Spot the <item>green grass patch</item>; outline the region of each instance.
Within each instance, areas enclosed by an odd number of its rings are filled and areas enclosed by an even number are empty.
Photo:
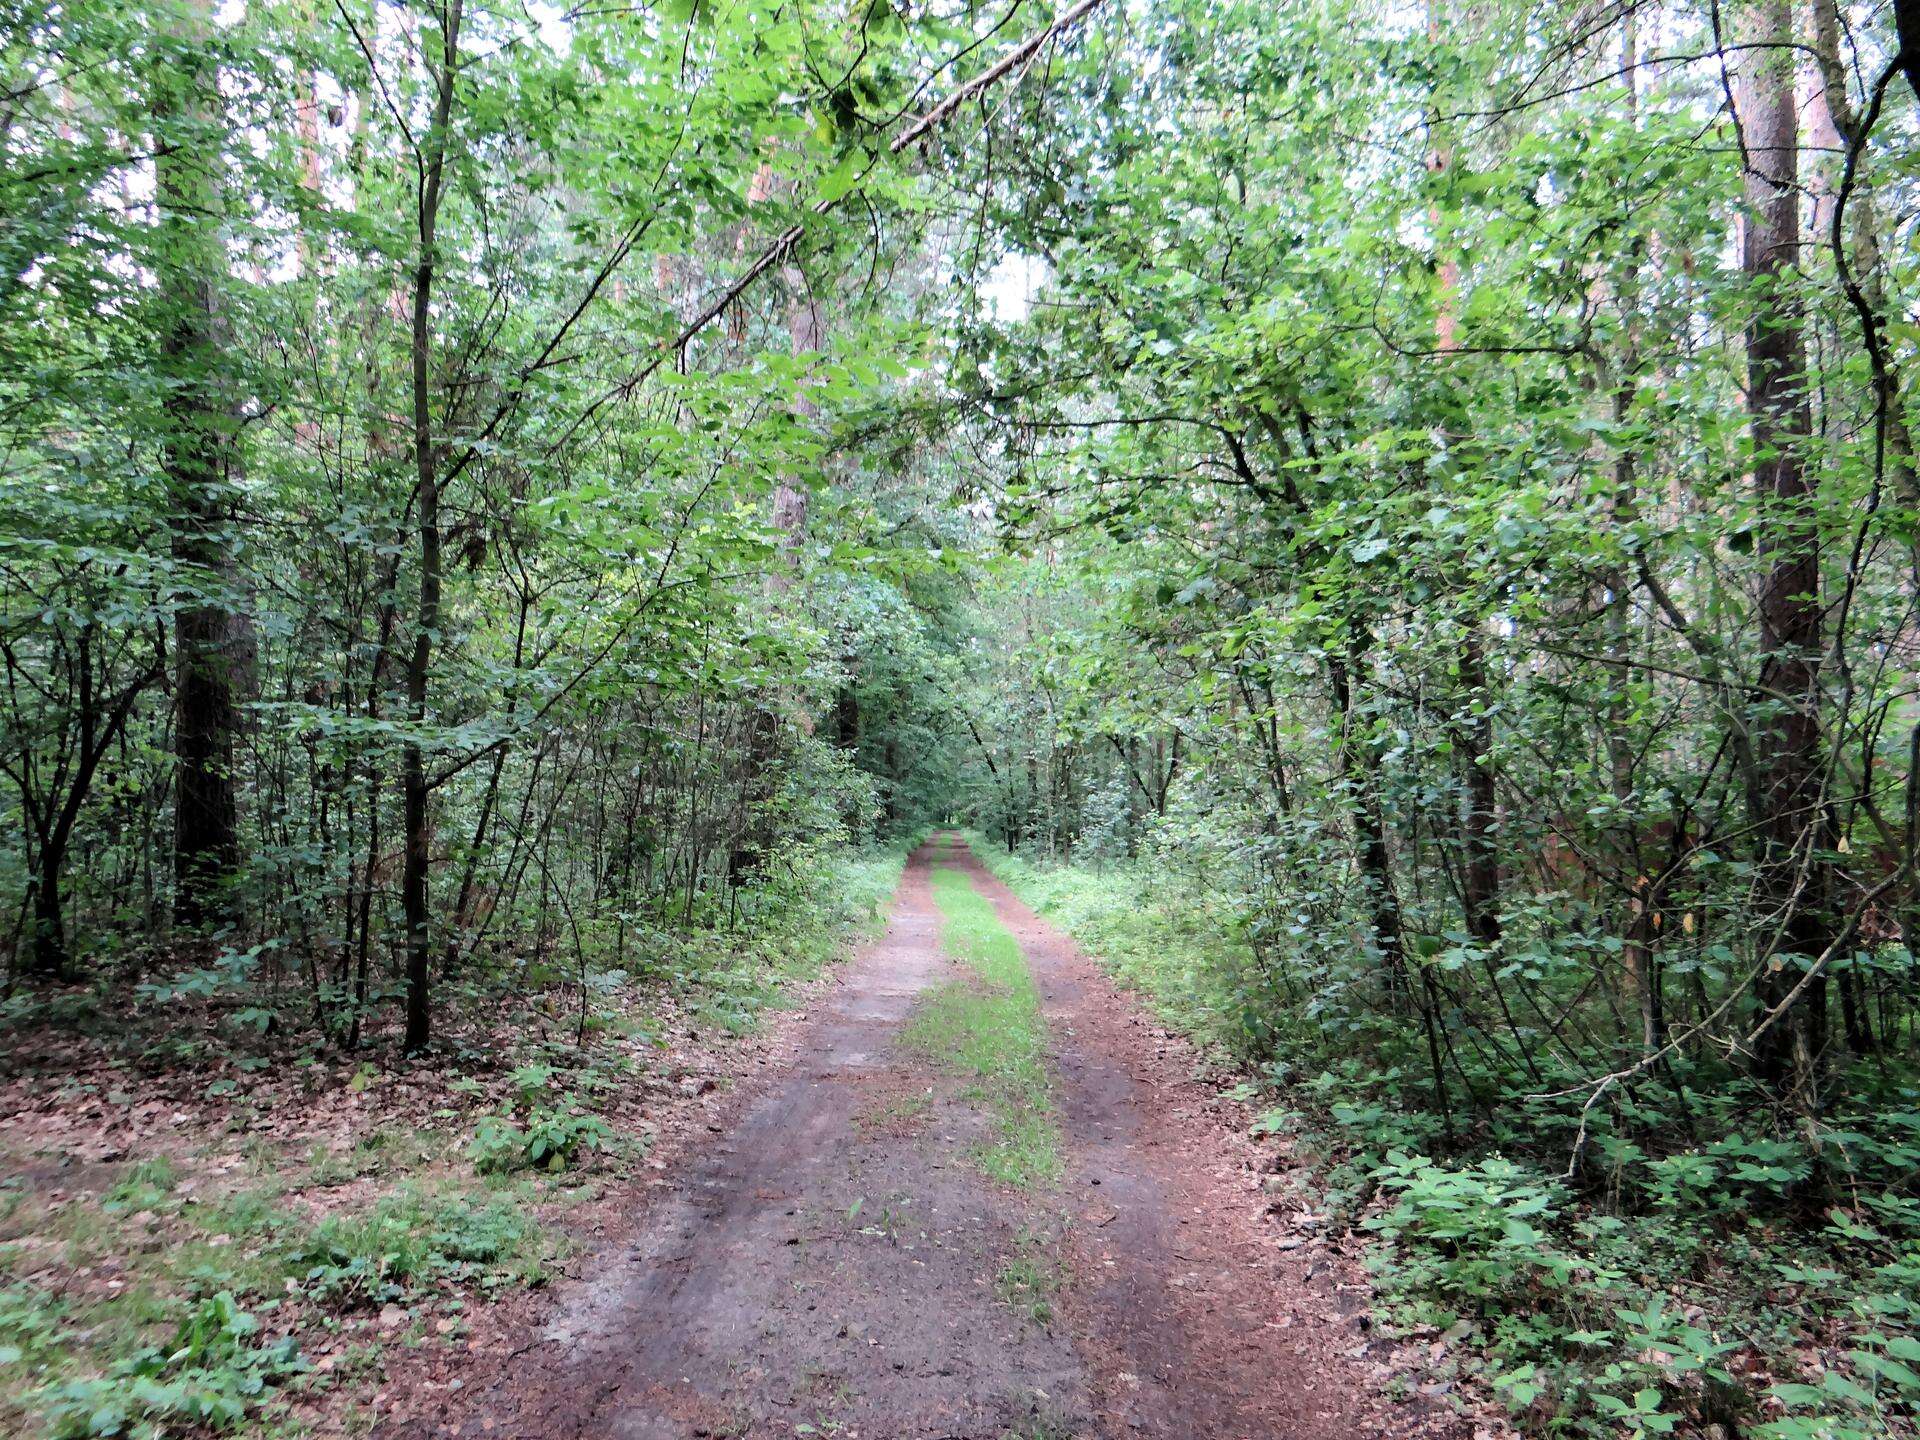
[[[0,1186],[0,1434],[28,1437],[157,1436],[239,1430],[277,1434],[286,1422],[289,1393],[342,1380],[343,1370],[312,1374],[301,1349],[322,1334],[365,1323],[379,1306],[398,1303],[422,1323],[428,1312],[451,1314],[502,1289],[540,1285],[561,1244],[533,1218],[531,1183],[496,1183],[462,1175],[410,1177],[370,1202],[318,1217],[292,1203],[277,1182],[219,1195],[183,1183],[191,1163],[158,1156],[127,1167],[103,1187],[98,1203],[77,1196],[54,1206],[16,1186]]]
[[[1022,1188],[1056,1181],[1062,1170],[1060,1143],[1046,1061],[1046,1033],[1036,988],[1020,947],[962,871],[943,866],[933,870],[933,895],[945,922],[943,944],[971,973],[937,988],[918,1005],[905,1030],[905,1042],[972,1078],[965,1096],[985,1106],[995,1121],[995,1137],[974,1151],[974,1162],[993,1179]]]
[[[1040,1326],[1048,1324],[1053,1317],[1052,1298],[1061,1285],[1061,1267],[1052,1247],[1044,1237],[1031,1231],[1023,1231],[1015,1239],[1015,1251],[1000,1268],[995,1281],[996,1296],[1003,1303],[1021,1312]]]
[[[968,840],[975,855],[1028,905],[1081,943],[1119,984],[1141,994],[1162,1021],[1205,1047],[1218,1048],[1241,1060],[1248,1058],[1245,996],[1259,968],[1256,956],[1240,936],[1243,926],[1226,899],[1186,886],[1155,885],[1143,870],[1126,865],[1097,869],[1073,865],[1038,865],[976,833]]]

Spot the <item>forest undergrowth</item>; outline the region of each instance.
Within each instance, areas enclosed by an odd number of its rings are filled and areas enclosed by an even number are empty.
[[[1460,1383],[1498,1396],[1528,1434],[1656,1435],[1697,1428],[1781,1440],[1888,1435],[1920,1393],[1920,1207],[1905,1193],[1920,1153],[1920,1111],[1911,1088],[1881,1074],[1814,1134],[1768,1126],[1764,1101],[1724,1068],[1680,1064],[1615,1111],[1587,1119],[1596,1160],[1572,1180],[1565,1172],[1582,1117],[1578,1097],[1550,1096],[1508,1074],[1482,1077],[1501,1107],[1449,1125],[1408,1086],[1404,1069],[1334,1042],[1310,998],[1277,1007],[1267,990],[1275,958],[1255,945],[1218,869],[1166,851],[1147,861],[1066,864],[1025,858],[974,834],[974,851],[1038,912],[1068,931],[1118,979],[1215,1058],[1226,1089],[1255,1113],[1251,1128],[1286,1155],[1290,1191],[1319,1214],[1328,1233],[1363,1237],[1383,1320],[1413,1347],[1431,1381]]]
[[[365,1422],[395,1350],[462,1347],[493,1303],[547,1284],[574,1248],[583,1215],[647,1171],[653,1145],[699,1117],[756,1063],[765,1021],[877,924],[899,875],[901,849],[822,856],[788,888],[761,894],[752,929],[665,932],[629,941],[622,969],[607,946],[587,957],[585,973],[474,973],[452,1008],[461,1021],[430,1060],[347,1054],[310,1022],[297,991],[273,992],[219,964],[152,984],[111,975],[10,1006],[3,1023],[9,1055],[0,1095],[0,1427],[20,1436],[142,1436],[243,1428],[251,1434],[351,1431]]]

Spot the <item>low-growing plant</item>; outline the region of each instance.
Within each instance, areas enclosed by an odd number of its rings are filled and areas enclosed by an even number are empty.
[[[536,1259],[529,1254],[536,1227],[515,1205],[501,1200],[479,1206],[460,1198],[429,1202],[405,1193],[380,1203],[365,1217],[330,1217],[286,1253],[302,1291],[320,1302],[344,1306],[381,1304],[402,1299],[419,1288],[434,1284],[474,1281],[487,1288],[516,1273],[530,1278]]]
[[[168,1157],[160,1156],[136,1164],[108,1191],[103,1203],[106,1209],[115,1213],[155,1209],[167,1203],[178,1183],[178,1169]]]
[[[169,1345],[146,1347],[116,1363],[104,1376],[73,1380],[55,1386],[46,1399],[45,1414],[52,1433],[63,1440],[78,1440],[82,1437],[159,1436],[194,1431],[235,1429],[255,1411],[271,1388],[307,1369],[291,1336],[261,1343],[259,1322],[242,1308],[231,1293],[221,1292],[204,1299],[184,1317]]]
[[[1396,1200],[1393,1208],[1364,1222],[1366,1228],[1398,1244],[1404,1259],[1399,1279],[1409,1290],[1436,1299],[1442,1307],[1433,1319],[1444,1328],[1460,1318],[1484,1319],[1513,1300],[1565,1288],[1576,1265],[1539,1227],[1553,1218],[1559,1198],[1555,1187],[1498,1156],[1464,1168],[1441,1167],[1424,1156],[1392,1151],[1374,1174],[1381,1188]]]
[[[511,1116],[493,1115],[481,1117],[467,1153],[480,1172],[505,1173],[522,1169],[538,1169],[557,1174],[580,1161],[585,1155],[606,1149],[614,1137],[611,1128],[600,1118],[565,1105],[557,1108],[535,1107],[518,1124]]]
[[[0,1287],[0,1367],[35,1365],[58,1344],[64,1327],[65,1305],[59,1298],[38,1286],[22,1282]]]

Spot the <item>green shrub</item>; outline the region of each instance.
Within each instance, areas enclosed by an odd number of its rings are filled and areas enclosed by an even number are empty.
[[[1366,1228],[1399,1245],[1405,1257],[1399,1279],[1409,1290],[1433,1298],[1446,1307],[1435,1321],[1444,1327],[1463,1317],[1485,1318],[1497,1309],[1567,1285],[1576,1265],[1539,1226],[1551,1222],[1562,1199],[1557,1187],[1528,1174],[1512,1162],[1494,1156],[1460,1170],[1437,1165],[1426,1157],[1393,1151],[1374,1174],[1382,1190],[1397,1198],[1393,1209],[1364,1222]]]
[[[613,1139],[613,1131],[595,1115],[576,1113],[575,1109],[534,1107],[526,1116],[524,1124],[518,1124],[509,1116],[494,1115],[481,1117],[468,1153],[478,1171],[502,1173],[531,1168],[557,1174],[577,1162],[583,1155],[605,1149]]]

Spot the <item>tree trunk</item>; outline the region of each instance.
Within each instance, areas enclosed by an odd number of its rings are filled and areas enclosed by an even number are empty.
[[[417,490],[420,575],[416,632],[407,674],[410,719],[414,728],[403,750],[404,855],[402,897],[407,963],[405,1050],[411,1054],[425,1048],[431,1035],[430,987],[431,947],[428,882],[431,842],[428,781],[420,729],[427,723],[433,646],[441,625],[441,538],[439,514],[439,463],[432,428],[430,304],[435,273],[437,216],[442,193],[457,61],[463,0],[454,0],[442,16],[436,100],[424,156],[411,322],[412,401]]]
[[[1499,887],[1499,856],[1494,828],[1497,799],[1491,753],[1490,698],[1480,637],[1470,631],[1462,644],[1459,668],[1467,712],[1461,722],[1465,771],[1466,807],[1461,889],[1467,929],[1481,945],[1491,948],[1500,945],[1502,929],[1498,911]]]
[[[1920,98],[1920,0],[1893,0],[1897,39],[1899,46],[1898,56],[1905,74],[1916,94]]]
[[[233,770],[239,721],[236,678],[244,652],[245,627],[233,604],[232,496],[238,468],[237,425],[222,372],[229,360],[219,292],[226,267],[220,232],[218,74],[210,59],[211,9],[190,10],[184,53],[194,57],[163,79],[153,108],[165,136],[156,147],[155,182],[161,220],[161,244],[156,267],[163,328],[161,355],[167,385],[163,453],[171,516],[171,552],[188,595],[175,613],[175,917],[180,924],[196,928],[229,912],[231,879],[238,865],[238,822]]]
[[[835,720],[834,741],[837,748],[850,751],[858,750],[860,723],[859,700],[856,692],[849,683],[837,690],[834,715]]]
[[[36,866],[29,882],[28,911],[33,929],[29,950],[31,971],[42,978],[65,978],[71,971],[71,959],[64,924],[63,874],[72,836],[102,759],[121,733],[141,693],[160,676],[164,656],[156,655],[156,665],[126,685],[117,696],[103,696],[94,680],[95,651],[90,629],[82,628],[75,647],[78,699],[78,732],[73,770],[63,790],[33,800],[23,791],[22,799],[36,834]]]
[[[763,815],[773,791],[772,773],[780,750],[781,720],[777,695],[766,695],[757,706],[749,723],[738,828],[726,857],[730,885],[759,874],[765,863],[771,840]],[[774,485],[771,517],[781,545],[766,582],[770,596],[783,597],[791,590],[798,571],[807,525],[809,494],[804,478],[783,471]],[[796,265],[788,265],[781,272],[790,292],[787,316],[790,352],[797,356],[816,350],[820,332],[820,312],[807,291],[805,277]],[[763,164],[749,188],[749,203],[763,202],[772,195],[772,167]],[[801,381],[791,404],[792,415],[803,422],[811,421],[818,410]],[[812,715],[802,715],[798,723],[810,734]]]
[[[39,979],[58,980],[68,976],[70,959],[65,938],[62,887],[64,851],[43,842],[37,860],[36,870],[30,882],[29,906],[31,934],[28,952],[28,973]]]
[[[780,535],[786,563],[775,568],[775,588],[784,591],[791,582],[806,535],[810,495],[803,479],[784,472],[776,483],[773,499],[773,522]],[[797,266],[786,267],[783,274],[791,293],[788,314],[789,346],[796,357],[818,350],[822,329],[819,306],[808,291],[806,279]],[[793,413],[804,422],[810,422],[817,416],[818,408],[803,381],[793,401]]]
[[[1402,923],[1378,795],[1377,768],[1370,740],[1356,734],[1357,722],[1351,675],[1359,667],[1363,646],[1356,637],[1345,656],[1329,654],[1325,663],[1339,731],[1339,763],[1349,794],[1357,854],[1371,930],[1389,992],[1402,999],[1409,992],[1401,929]]]
[[[1814,487],[1806,472],[1803,453],[1810,431],[1803,338],[1790,290],[1801,233],[1798,193],[1798,143],[1792,17],[1788,0],[1760,0],[1752,7],[1739,98],[1748,209],[1741,259],[1757,305],[1747,330],[1749,419],[1753,450],[1753,478],[1761,515],[1757,551],[1763,562],[1759,601],[1761,667],[1757,694],[1756,763],[1748,797],[1759,853],[1761,884],[1786,953],[1813,957],[1825,947],[1826,866],[1816,853],[1826,842],[1817,666],[1823,631]],[[1810,1088],[1826,1009],[1825,983],[1815,982],[1783,1021],[1768,1028],[1756,1057],[1758,1071],[1777,1082]],[[1763,1008],[1783,1005],[1798,977],[1794,967],[1765,964],[1757,990]]]

